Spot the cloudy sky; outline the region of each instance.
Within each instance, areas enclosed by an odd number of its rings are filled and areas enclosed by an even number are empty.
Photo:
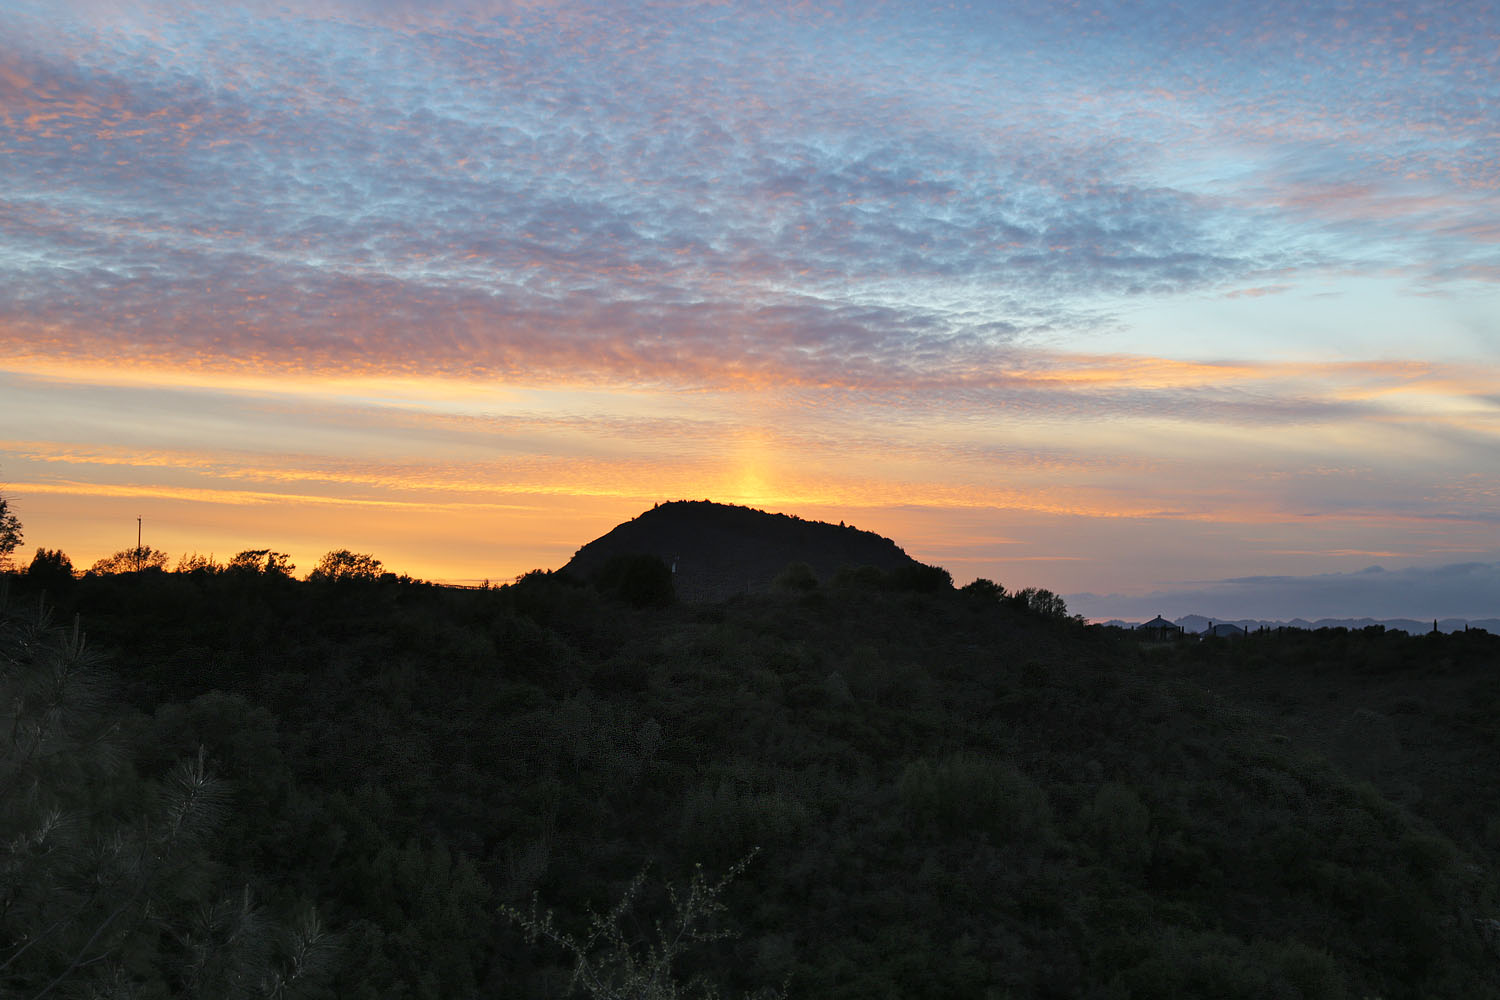
[[[35,546],[65,549],[80,567],[143,538],[174,555],[275,547],[307,570],[329,548],[372,552],[394,569],[433,579],[472,581],[562,565],[578,546],[661,499],[708,498],[858,524],[955,574],[1090,596],[1072,609],[1107,618],[1139,598],[1252,579],[1293,582],[1241,590],[1243,618],[1270,614],[1259,594],[1295,591],[1308,618],[1364,593],[1369,615],[1487,615],[1500,608],[1500,11],[1491,3],[998,3],[476,2],[142,3],[0,0],[0,477]],[[1360,590],[1377,564],[1395,579],[1425,580],[1477,565],[1478,586]]]

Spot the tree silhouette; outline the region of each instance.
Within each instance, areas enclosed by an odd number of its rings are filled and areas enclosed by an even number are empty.
[[[357,580],[374,580],[379,578],[383,569],[383,563],[369,554],[355,553],[345,549],[328,552],[323,556],[318,565],[310,574],[308,579],[314,581]]]
[[[1003,600],[1007,597],[1006,588],[986,578],[978,578],[961,588],[963,592],[997,602]]]
[[[195,552],[191,555],[185,554],[179,559],[174,572],[181,573],[200,573],[211,574],[221,571],[224,567],[217,563],[211,555],[205,556]]]
[[[1042,588],[1028,587],[1014,593],[1011,599],[1019,606],[1035,614],[1046,617],[1063,619],[1069,617],[1065,601],[1061,596]]]
[[[0,493],[0,570],[7,568],[12,554],[22,543],[24,539],[21,522],[10,508],[8,498]]]
[[[245,550],[238,553],[228,562],[227,570],[262,574],[269,576],[291,577],[296,568],[287,554],[265,549]]]
[[[951,574],[941,567],[914,562],[898,567],[889,574],[890,585],[895,589],[923,593],[939,593],[953,588]]]
[[[109,575],[155,569],[165,569],[170,557],[165,551],[155,549],[150,546],[143,545],[122,550],[93,564],[88,572],[98,575]]]
[[[55,596],[74,583],[74,568],[68,556],[60,550],[48,550],[44,548],[38,548],[25,573],[27,580],[37,589],[51,592]]]

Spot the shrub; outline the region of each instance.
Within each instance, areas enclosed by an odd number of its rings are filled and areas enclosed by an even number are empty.
[[[601,593],[618,598],[637,608],[668,606],[676,598],[671,569],[658,557],[646,554],[621,554],[610,558],[594,576],[594,584]]]
[[[681,829],[682,838],[694,855],[716,860],[738,856],[762,846],[778,846],[793,837],[811,821],[811,815],[807,806],[794,796],[775,790],[756,792],[740,788],[732,781],[707,779],[696,786],[684,799]]]
[[[797,561],[789,564],[774,580],[774,586],[779,589],[794,591],[810,591],[818,588],[818,579],[812,567],[807,562]]]
[[[1136,869],[1149,862],[1152,851],[1150,812],[1134,790],[1128,786],[1111,782],[1100,786],[1089,804],[1085,807],[1082,818],[1088,836],[1101,855],[1127,868]]]
[[[890,584],[893,589],[921,593],[938,593],[952,588],[951,574],[943,568],[919,563],[914,563],[899,567],[890,574]]]
[[[961,752],[934,764],[922,759],[906,766],[898,781],[898,795],[904,807],[915,816],[949,834],[971,831],[983,833],[996,843],[1042,839],[1051,827],[1051,809],[1045,793],[1017,768],[1005,760]]]
[[[834,575],[832,585],[838,589],[863,590],[879,590],[886,586],[887,574],[877,567],[869,565],[855,567],[841,567]]]
[[[588,929],[580,935],[557,927],[552,911],[542,911],[535,897],[529,914],[506,905],[500,912],[522,927],[532,942],[543,938],[561,947],[572,965],[569,995],[581,989],[592,1000],[670,1000],[692,996],[715,1000],[721,995],[718,986],[699,976],[682,981],[680,967],[685,955],[696,947],[728,937],[729,933],[715,926],[726,909],[720,898],[727,886],[743,872],[756,852],[752,851],[716,882],[710,882],[699,865],[684,892],[669,884],[665,888],[673,911],[669,917],[645,921],[636,911],[647,881],[644,870],[630,882],[617,904],[603,914],[589,913]],[[652,927],[655,931],[643,940],[627,929],[640,926]],[[765,989],[751,996],[782,998],[786,991]]]

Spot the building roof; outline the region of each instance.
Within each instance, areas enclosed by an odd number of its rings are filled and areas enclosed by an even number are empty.
[[[1220,623],[1212,625],[1206,630],[1206,634],[1213,636],[1221,636],[1242,635],[1247,634],[1247,629],[1232,623]]]

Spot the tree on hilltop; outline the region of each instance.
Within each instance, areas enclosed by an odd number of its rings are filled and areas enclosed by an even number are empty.
[[[278,576],[291,577],[296,568],[287,554],[265,549],[244,550],[236,554],[228,563],[227,570],[262,574],[269,576]]]
[[[1068,611],[1065,601],[1061,596],[1042,588],[1028,587],[1014,593],[1011,598],[1016,605],[1032,613],[1045,617],[1063,619],[1068,617]]]
[[[377,580],[383,572],[383,563],[369,554],[352,552],[346,548],[329,552],[323,556],[318,565],[307,578],[311,581],[361,580]]]
[[[186,554],[180,557],[176,566],[175,572],[184,574],[199,573],[211,574],[219,572],[224,568],[211,555],[205,556],[195,552],[190,555]]]
[[[1006,588],[986,578],[978,578],[961,588],[963,592],[997,602],[1004,600],[1007,596]]]
[[[165,551],[143,545],[122,550],[97,561],[90,568],[88,572],[97,575],[110,575],[135,572],[151,569],[165,569],[170,557]]]

